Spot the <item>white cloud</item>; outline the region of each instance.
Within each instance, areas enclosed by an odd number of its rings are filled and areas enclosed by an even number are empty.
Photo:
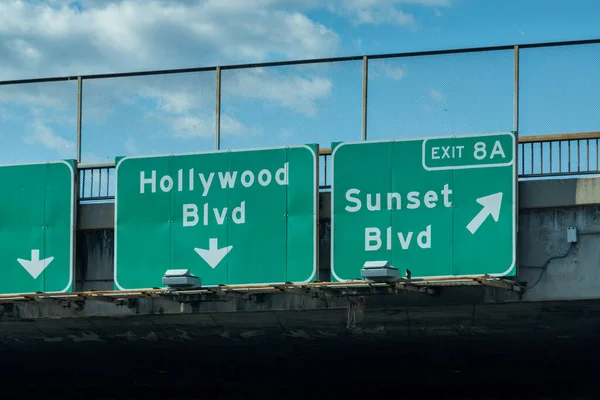
[[[46,149],[51,150],[55,155],[45,158],[64,159],[74,159],[76,156],[76,144],[74,140],[70,140],[60,135],[42,119],[35,119],[27,125],[28,133],[24,136],[23,141],[29,145],[40,145]],[[106,159],[92,152],[83,152],[82,157],[86,162],[93,162],[106,161]]]
[[[401,10],[392,7],[388,9],[362,9],[356,10],[356,15],[359,23],[374,24],[387,24],[403,26],[413,25],[416,23],[415,18],[412,14],[406,13]]]
[[[406,73],[402,67],[395,65],[398,63],[393,61],[382,59],[374,60],[369,62],[369,79],[376,79],[381,77],[394,80],[398,80],[403,79]]]
[[[40,60],[42,56],[40,50],[31,44],[27,41],[20,38],[17,38],[10,41],[5,42],[4,45],[7,49],[11,51],[24,62],[36,62]]]
[[[435,6],[450,6],[453,0],[332,0],[332,2],[341,3],[345,7],[350,9],[363,8],[370,8],[401,5],[407,5],[426,6],[430,7]]]
[[[72,111],[76,105],[77,95],[77,86],[76,82],[62,81],[64,82],[50,82],[7,85],[0,86],[0,104],[16,106],[41,107],[49,108],[63,112]]]
[[[229,115],[224,114],[220,116],[220,128],[221,136],[244,136],[255,135],[259,131],[255,128],[251,128],[246,126],[242,123],[236,119],[229,116]]]
[[[414,15],[399,8],[401,6],[411,5],[412,6],[434,7],[451,6],[451,0],[331,0],[328,4],[329,11],[348,17],[355,24],[371,24],[375,25],[386,24],[407,27],[413,27],[417,25],[417,21]]]
[[[286,128],[281,128],[279,132],[279,136],[284,139],[288,139],[294,136],[295,136],[295,134],[293,130]]]
[[[410,27],[417,25],[417,19],[405,7],[431,7],[436,12],[451,5],[451,0],[253,0],[250,7],[247,0],[80,0],[76,3],[71,0],[14,0],[0,2],[0,56],[3,62],[0,72],[0,80],[66,75],[91,74],[154,69],[163,69],[264,61],[275,59],[297,59],[334,56],[338,47],[340,37],[330,28],[308,16],[311,10],[326,9],[343,16],[358,24],[388,24]]]
[[[315,116],[317,112],[316,102],[331,95],[333,83],[328,79],[316,76],[301,76],[297,74],[280,74],[275,69],[265,68],[255,68],[243,70],[233,70],[222,83],[223,91],[242,98],[257,99],[283,107],[311,117]]]
[[[40,144],[49,149],[54,151],[64,158],[74,158],[76,153],[75,142],[64,138],[55,134],[54,131],[40,120],[35,120],[30,124],[31,134],[25,137],[25,143],[30,144]]]
[[[169,124],[174,133],[174,137],[182,139],[189,139],[198,137],[203,138],[210,138],[215,136],[215,125],[204,119],[193,116],[183,116],[181,117],[173,118]]]
[[[222,73],[221,89],[222,102],[225,104],[234,98],[256,99],[309,116],[314,116],[317,112],[317,101],[328,97],[332,92],[333,84],[329,79],[315,75],[316,71],[307,69],[308,73],[301,73],[294,67],[290,67],[288,73],[282,73],[280,68],[267,67],[236,70],[227,70]],[[194,110],[214,110],[216,98],[216,89],[214,72],[209,73],[201,73],[204,79],[200,80],[200,76],[188,75],[184,77],[177,75],[171,75],[154,85],[142,77],[139,81],[130,81],[121,90],[126,93],[151,99],[158,103],[158,108],[167,113],[180,115],[187,114]],[[222,115],[221,124],[226,123]],[[232,127],[232,131],[237,130]]]
[[[215,86],[202,88],[194,85],[187,85],[181,82],[176,82],[178,76],[172,74],[170,81],[176,81],[169,84],[160,85],[154,85],[150,82],[139,82],[130,86],[131,93],[141,97],[153,99],[158,103],[158,108],[167,113],[182,114],[186,113],[193,109],[206,107],[209,104],[214,104],[216,100]]]
[[[166,135],[160,135],[162,138],[166,136],[184,140],[197,138],[214,140],[216,129],[216,121],[214,117],[203,118],[191,115],[185,115],[179,117],[171,118],[167,126],[171,128],[174,133]],[[226,114],[221,114],[220,126],[221,137],[234,136],[250,136],[257,133],[257,129],[248,127],[238,120]]]
[[[330,29],[308,17],[294,8],[303,7],[300,1],[259,0],[249,7],[247,0],[206,0],[198,1],[144,0],[84,1],[81,9],[71,6],[69,1],[54,0],[43,2],[17,0],[8,2],[0,2],[0,54],[4,64],[2,80],[48,76],[102,73],[150,69],[175,68],[244,62],[258,62],[273,58],[307,58],[329,56],[335,54],[339,37]]]
[[[429,92],[430,96],[434,99],[441,102],[445,101],[445,98],[440,91],[434,89],[430,89]]]
[[[134,137],[130,136],[129,137],[125,142],[124,145],[125,149],[128,153],[129,154],[139,154],[140,151],[136,141]]]

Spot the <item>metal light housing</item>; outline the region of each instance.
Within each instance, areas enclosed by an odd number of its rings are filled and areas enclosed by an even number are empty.
[[[162,283],[170,288],[175,289],[187,289],[201,287],[201,279],[193,274],[187,269],[175,269],[173,270],[167,270],[162,278]]]
[[[361,275],[365,280],[378,281],[387,281],[397,279],[400,277],[400,270],[391,266],[388,261],[367,261],[363,266],[361,270]]]

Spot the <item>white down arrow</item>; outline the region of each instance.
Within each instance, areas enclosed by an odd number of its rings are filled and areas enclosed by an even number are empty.
[[[233,246],[227,246],[223,248],[219,249],[218,246],[218,238],[210,238],[209,241],[209,249],[195,248],[196,253],[201,256],[210,267],[214,269],[223,259],[229,252]]]
[[[39,255],[40,251],[39,249],[31,250],[31,260],[29,260],[18,258],[17,260],[30,275],[35,279],[47,268],[49,264],[53,261],[54,257],[50,257],[40,260]]]

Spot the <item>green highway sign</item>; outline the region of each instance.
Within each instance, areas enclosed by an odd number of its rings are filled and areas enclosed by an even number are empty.
[[[8,165],[0,166],[0,178],[4,190],[0,198],[0,241],[2,248],[0,252],[0,294],[21,294],[39,292],[68,292],[72,290],[74,262],[74,223],[75,207],[74,160],[30,164]]]
[[[368,141],[333,144],[332,161],[333,165],[332,190],[332,237],[331,270],[333,281],[361,279],[361,270],[367,261],[387,261],[405,277],[408,269],[412,278],[436,278],[481,275],[514,276],[516,272],[516,189],[515,134],[510,132],[492,134],[383,141]]]
[[[168,269],[186,269],[201,278],[203,286],[310,282],[316,278],[318,234],[318,147],[313,144],[277,148],[141,157],[125,157],[117,160],[116,170],[115,217],[115,288],[121,290],[163,287],[162,278]]]

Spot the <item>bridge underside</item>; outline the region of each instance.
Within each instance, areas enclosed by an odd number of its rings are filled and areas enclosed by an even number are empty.
[[[56,306],[41,302],[5,305],[0,339],[3,383],[26,388],[28,396],[67,393],[81,398],[102,393],[108,398],[148,395],[152,398],[215,398],[217,394],[231,398],[285,397],[290,398],[323,397],[338,394],[388,397],[423,398],[443,394],[447,398],[497,398],[501,394],[514,398],[535,392],[553,394],[568,389],[566,393],[588,394],[593,388],[595,364],[600,351],[596,337],[600,323],[600,301],[477,303],[450,305],[420,305],[420,295],[359,296],[351,300],[334,300],[327,306],[262,311],[258,308],[226,312],[223,304],[204,305],[194,311],[170,314],[169,301],[161,299],[140,300],[137,304],[121,306],[133,314],[126,317],[102,316],[101,307],[86,305],[89,314],[57,319],[36,317]],[[163,308],[164,314],[143,311]]]
[[[169,399],[230,398],[262,398],[273,396],[279,398],[357,398],[365,396],[416,398],[444,398],[477,399],[558,398],[533,396],[565,394],[570,396],[598,394],[594,386],[597,379],[594,366],[599,356],[597,341],[593,339],[527,339],[495,337],[494,341],[444,337],[434,341],[406,340],[331,340],[271,342],[251,341],[239,346],[204,346],[197,343],[141,344],[134,346],[111,344],[82,344],[38,352],[3,353],[3,364],[2,383],[7,387],[27,388],[26,396],[49,396],[53,398],[161,398]]]

